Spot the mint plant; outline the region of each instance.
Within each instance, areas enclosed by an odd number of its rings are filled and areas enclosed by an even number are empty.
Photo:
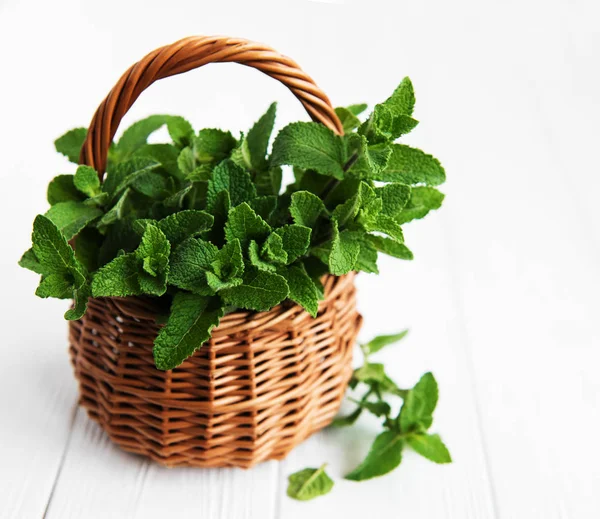
[[[376,274],[379,252],[410,261],[414,256],[405,244],[401,226],[440,207],[444,196],[434,187],[445,181],[444,169],[436,159],[420,150],[395,142],[418,124],[412,117],[415,99],[411,81],[406,77],[387,100],[377,105],[368,117],[361,119],[366,104],[335,109],[347,133],[342,136],[315,122],[295,122],[280,130],[268,152],[277,109],[274,103],[247,133],[236,138],[229,132],[216,129],[193,130],[189,122],[179,116],[155,115],[133,124],[109,150],[106,176],[102,182],[93,168],[80,164],[74,174],[59,175],[49,183],[47,195],[51,208],[34,220],[32,246],[22,257],[20,265],[42,275],[36,295],[74,300],[73,308],[64,315],[68,319],[79,319],[85,314],[88,297],[151,296],[165,306],[168,317],[153,345],[156,367],[165,371],[179,365],[208,339],[224,313],[240,309],[264,311],[290,299],[315,317],[324,292],[320,279],[326,273],[340,276],[356,270]],[[78,127],[55,141],[56,149],[76,164],[87,130]],[[151,134],[166,125],[172,142],[157,144],[147,142]],[[282,166],[293,166],[294,182],[282,187]]]

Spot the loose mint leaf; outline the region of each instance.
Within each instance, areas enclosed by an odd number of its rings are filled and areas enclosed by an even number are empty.
[[[73,179],[74,186],[81,192],[91,198],[99,195],[101,191],[100,188],[100,181],[97,172],[92,167],[81,165],[77,169]]]
[[[413,187],[411,190],[411,196],[407,204],[401,212],[395,218],[398,224],[402,224],[413,220],[422,218],[428,214],[432,210],[439,209],[444,199],[444,195],[433,187]]]
[[[400,430],[405,433],[421,430],[426,430],[431,426],[433,419],[433,412],[437,404],[438,398],[438,385],[433,375],[429,372],[422,376],[418,383],[408,393],[405,399],[398,418],[398,422],[400,426]]]
[[[388,238],[372,235],[368,235],[367,237],[377,250],[384,253],[397,258],[407,260],[413,260],[413,253],[404,244]]]
[[[397,216],[407,204],[410,198],[411,188],[407,185],[396,183],[392,183],[375,189],[377,196],[382,198],[382,213],[393,218]]]
[[[27,269],[41,275],[47,275],[51,272],[44,268],[35,255],[33,249],[29,249],[24,253],[19,262],[19,266],[23,268]]]
[[[209,298],[193,294],[178,292],[174,296],[168,321],[158,334],[154,344],[153,353],[156,367],[161,370],[167,370],[175,368],[202,346],[210,337],[212,329],[217,326],[224,312],[217,298]]]
[[[230,160],[224,160],[215,167],[211,179],[208,183],[207,200],[207,205],[209,209],[213,206],[217,194],[222,191],[228,191],[230,196],[232,206],[234,207],[244,202],[248,202],[257,196],[256,190],[249,173]]]
[[[252,240],[261,241],[267,237],[272,228],[259,216],[254,211],[247,203],[243,203],[229,210],[228,219],[225,228],[225,236],[228,241],[239,239],[243,247],[247,245]]]
[[[438,160],[432,156],[425,153],[421,150],[400,144],[394,144],[390,146],[391,154],[385,168],[379,172],[374,172],[371,178],[375,180],[387,182],[398,182],[411,185],[420,184],[424,184],[430,186],[436,186],[441,184],[445,181],[446,177],[444,169]]]
[[[280,269],[279,273],[284,277],[289,287],[289,298],[301,306],[313,317],[317,317],[319,301],[322,297],[318,288],[307,273],[301,262],[299,265],[293,265],[288,268]]]
[[[281,237],[283,248],[287,255],[287,264],[291,264],[297,259],[302,256],[307,252],[310,243],[311,229],[301,225],[293,224],[291,225],[286,225],[275,230],[275,233]]]
[[[377,352],[387,346],[395,343],[403,339],[407,334],[409,330],[404,330],[396,334],[386,335],[381,335],[374,338],[366,344],[361,345],[361,349],[367,354],[372,354]]]
[[[87,134],[87,129],[83,128],[77,128],[67,132],[67,133],[60,137],[54,142],[56,150],[67,157],[69,161],[78,164],[79,162],[79,155]]]
[[[335,275],[340,276],[346,274],[354,269],[357,260],[360,253],[360,243],[355,239],[355,234],[349,231],[343,231],[340,233],[336,222],[334,220],[334,235],[328,260],[330,272]]]
[[[274,125],[276,113],[276,103],[272,103],[269,107],[267,111],[250,130],[244,142],[246,143],[248,155],[247,166],[252,170],[265,170],[267,167],[266,155],[270,138]]]
[[[66,175],[58,175],[49,183],[47,191],[47,199],[50,205],[53,205],[61,202],[74,201],[80,201],[85,198],[81,192],[77,190],[74,184],[74,176],[65,174]]]
[[[263,246],[261,253],[268,261],[278,264],[285,265],[288,263],[288,255],[285,249],[284,242],[282,236],[276,232],[272,232],[268,237]]]
[[[216,258],[218,250],[216,246],[211,243],[198,239],[190,238],[176,248],[171,258],[169,277],[168,279],[169,283],[180,288],[202,295],[210,295],[215,292],[208,287],[208,283],[206,277],[206,272],[212,270],[212,263]]]
[[[335,428],[340,427],[344,427],[353,425],[362,413],[362,408],[358,407],[355,411],[348,415],[341,416],[334,418],[330,426]]]
[[[61,299],[70,299],[73,295],[73,284],[72,280],[64,274],[50,274],[50,275],[43,277],[35,292],[36,296],[43,298],[51,297]]]
[[[343,165],[345,161],[345,149],[342,139],[323,125],[312,122],[297,122],[287,126],[280,131],[274,142],[271,157],[271,164],[276,166],[289,165],[305,169],[312,169],[323,175],[332,176],[341,180],[344,176]]]
[[[123,297],[137,295],[142,295],[143,291],[140,285],[139,276],[142,272],[142,266],[134,253],[130,253],[117,257],[101,268],[95,273],[92,283],[92,291],[93,297]]]
[[[383,475],[389,473],[400,464],[402,457],[402,451],[403,443],[401,438],[395,431],[385,431],[377,436],[365,460],[355,469],[344,477],[347,479],[355,481],[360,481]]]
[[[220,294],[227,303],[238,308],[261,311],[267,311],[282,301],[288,296],[289,290],[287,283],[283,277],[274,273],[266,272],[255,269],[248,269],[245,274],[243,284],[236,287],[221,291]]]
[[[425,434],[414,434],[407,437],[407,442],[415,451],[431,461],[440,464],[445,463],[449,463],[452,461],[450,453],[438,434],[429,435]]]
[[[287,490],[287,495],[292,498],[302,501],[307,501],[319,496],[324,495],[330,492],[334,485],[333,480],[325,473],[325,464],[318,468],[307,468],[290,475],[288,479],[289,483]]]
[[[291,199],[290,212],[295,223],[312,229],[314,228],[319,218],[326,210],[324,203],[319,197],[307,191],[299,191],[292,194]]]
[[[341,122],[343,127],[344,133],[348,133],[351,132],[361,124],[359,119],[347,108],[343,107],[335,107],[335,112]]]
[[[158,222],[158,227],[166,236],[173,247],[190,237],[194,237],[211,228],[214,221],[214,217],[206,212],[197,210],[184,210],[168,216]]]
[[[365,363],[364,365],[354,371],[354,378],[359,381],[368,383],[373,382],[382,382],[385,377],[385,373],[383,364],[379,363]]]

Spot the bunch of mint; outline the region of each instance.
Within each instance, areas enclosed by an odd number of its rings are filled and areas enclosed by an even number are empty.
[[[298,304],[315,317],[323,295],[322,276],[327,273],[339,276],[354,271],[377,273],[377,255],[382,252],[401,259],[413,259],[405,244],[401,226],[440,207],[444,196],[433,187],[445,181],[445,172],[437,160],[419,150],[393,141],[415,128],[413,86],[405,78],[392,95],[361,122],[358,116],[367,108],[364,104],[335,109],[347,132],[343,137],[314,122],[295,122],[281,129],[268,153],[275,117],[275,103],[246,134],[237,139],[229,132],[213,129],[194,130],[184,118],[157,114],[132,125],[109,150],[107,173],[102,183],[92,167],[79,166],[74,174],[56,176],[48,187],[49,210],[35,219],[31,247],[19,263],[42,276],[36,295],[75,300],[65,318],[78,319],[85,314],[88,297],[153,296],[166,306],[168,317],[155,342],[154,353],[157,368],[165,370],[178,366],[206,341],[224,313],[237,309],[265,311],[288,299]],[[76,163],[87,131],[82,128],[70,131],[55,142],[57,150]],[[166,124],[172,143],[148,144],[149,136]],[[293,166],[295,181],[282,190],[282,166]]]

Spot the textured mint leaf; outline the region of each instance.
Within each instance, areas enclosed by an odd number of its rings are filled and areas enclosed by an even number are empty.
[[[74,184],[74,175],[58,175],[49,183],[47,191],[47,199],[50,205],[53,205],[61,202],[74,201],[80,201],[85,198],[81,192],[77,190]]]
[[[19,266],[23,268],[27,269],[41,275],[48,275],[50,272],[46,269],[42,265],[37,258],[32,248],[30,248],[24,253],[19,262]]]
[[[294,224],[290,225],[286,225],[275,230],[275,233],[281,237],[282,241],[282,246],[287,255],[287,264],[291,264],[297,259],[302,256],[307,252],[310,243],[311,229],[301,225]]]
[[[326,210],[324,203],[319,197],[307,191],[299,191],[292,194],[291,199],[290,212],[295,223],[312,229],[314,228],[319,218]]]
[[[210,229],[214,221],[214,217],[206,212],[197,210],[184,210],[168,216],[158,222],[158,228],[162,231],[173,246],[178,244],[190,237],[194,237],[205,231]]]
[[[405,184],[391,183],[375,189],[376,195],[382,199],[382,213],[393,218],[397,216],[407,204],[410,198],[411,188]]]
[[[277,206],[278,198],[273,195],[268,195],[264,196],[260,196],[248,201],[249,206],[262,218],[266,221],[269,222]]]
[[[373,382],[382,382],[385,377],[385,373],[383,364],[379,363],[365,363],[364,365],[354,371],[354,378],[359,381],[368,383]]]
[[[411,188],[411,195],[409,201],[401,212],[396,216],[395,220],[400,224],[425,217],[431,210],[439,209],[444,199],[444,195],[433,187],[423,187],[419,186]]]
[[[365,182],[360,182],[358,189],[354,195],[350,197],[344,202],[336,207],[332,214],[332,219],[336,221],[340,228],[353,221],[361,211],[363,218],[374,217],[380,214],[382,202],[377,198],[374,190]]]
[[[433,419],[433,413],[437,404],[438,398],[438,385],[432,373],[428,373],[424,374],[414,387],[408,392],[399,415],[398,420],[400,426],[400,430],[405,433],[417,430],[426,430],[431,426]]]
[[[360,244],[353,233],[349,231],[342,231],[340,234],[336,221],[333,222],[334,235],[328,261],[330,272],[335,275],[340,276],[346,274],[354,269],[357,260],[360,253]]]
[[[131,208],[130,197],[132,193],[132,189],[126,188],[115,203],[100,219],[97,224],[97,227],[103,232],[105,232],[107,226],[114,224],[124,218],[126,214],[130,212]]]
[[[287,126],[280,131],[274,142],[271,157],[271,164],[276,166],[289,165],[305,169],[312,169],[323,175],[332,176],[342,180],[344,176],[345,149],[342,138],[338,136],[321,124],[310,122],[297,122]]]
[[[395,115],[404,115],[411,116],[413,113],[415,101],[414,89],[412,83],[408,77],[405,77],[389,98],[382,104],[387,108]]]
[[[452,461],[450,453],[438,434],[429,435],[425,434],[414,434],[407,437],[407,443],[418,453],[431,461],[440,464],[445,463],[449,463]]]
[[[95,274],[92,281],[92,293],[94,297],[123,297],[144,294],[143,290],[140,285],[139,278],[143,271],[140,261],[133,252],[117,257],[101,268]]]
[[[236,139],[228,132],[216,129],[202,129],[193,140],[193,148],[196,158],[199,163],[217,163],[229,156],[231,152],[235,147],[237,143]]]
[[[285,265],[289,262],[283,239],[281,235],[276,232],[272,232],[268,237],[263,246],[261,253],[268,261],[278,264]],[[291,253],[298,252],[294,248]],[[292,241],[288,236],[288,242]],[[301,247],[303,246],[299,243],[297,244]],[[290,243],[286,243],[289,247]],[[285,232],[281,231],[285,234]]]
[[[244,271],[244,262],[240,240],[234,239],[222,247],[217,253],[211,264],[214,272],[218,277],[224,280],[229,280],[242,275]]]
[[[248,202],[257,196],[256,190],[249,173],[230,160],[224,160],[214,168],[211,179],[208,183],[207,200],[207,207],[210,209],[214,204],[217,194],[222,191],[229,191],[232,208],[244,202]]]
[[[384,214],[379,214],[378,216],[369,218],[361,219],[361,222],[366,230],[370,232],[380,232],[386,234],[401,244],[404,240],[403,232],[399,224],[391,217]]]
[[[216,246],[211,243],[198,239],[190,238],[176,248],[171,258],[168,282],[173,285],[186,290],[203,295],[210,295],[215,292],[208,285],[206,276],[206,272],[212,270],[212,263],[216,258],[218,250]]]
[[[367,109],[368,105],[364,103],[358,103],[360,104],[355,104],[347,106],[346,109],[351,113],[356,116],[360,115],[362,113]]]
[[[166,123],[170,137],[177,146],[182,147],[189,145],[194,135],[194,131],[191,124],[187,120],[180,116],[167,116],[167,120]]]
[[[257,171],[254,177],[254,182],[258,195],[278,195],[281,189],[282,181],[282,168],[278,166],[274,167],[270,167],[266,169]]]
[[[386,335],[381,335],[374,338],[366,344],[361,345],[361,349],[367,354],[372,354],[377,352],[387,346],[395,343],[403,339],[407,334],[409,330],[404,330],[396,334]]]
[[[170,244],[164,233],[157,227],[153,225],[148,225],[145,230],[140,244],[135,253],[136,257],[143,262],[143,267],[144,271],[154,277],[165,272],[168,268],[168,260],[170,252]]]
[[[214,222],[210,231],[207,231],[204,237],[213,243],[220,245],[225,241],[225,228],[228,218],[231,205],[229,194],[227,191],[221,191],[217,196],[214,205],[210,211],[214,218]]]
[[[287,268],[280,269],[279,273],[285,278],[289,288],[289,298],[304,308],[312,317],[316,317],[318,312],[318,304],[322,297],[320,291],[313,281],[307,273],[301,262],[299,265],[293,265]]]
[[[209,298],[193,294],[178,292],[174,297],[168,322],[160,331],[155,341],[153,351],[156,367],[161,370],[167,370],[175,368],[202,346],[210,337],[212,329],[217,326],[224,312],[217,298]]]
[[[347,108],[343,107],[336,107],[335,112],[343,126],[344,133],[348,133],[352,131],[356,128],[361,124],[360,120]]]
[[[35,292],[36,296],[43,298],[51,297],[61,299],[70,299],[73,295],[73,282],[66,274],[52,274],[43,277]]]
[[[91,286],[87,281],[74,288],[73,293],[73,308],[69,309],[64,315],[65,319],[70,320],[78,320],[82,318],[86,311],[89,297],[91,297]]]
[[[287,495],[294,499],[302,501],[307,501],[330,492],[334,485],[333,480],[325,473],[325,464],[318,468],[307,468],[290,475],[288,479],[289,483],[287,490]]]
[[[150,177],[147,175],[160,167],[160,163],[150,158],[135,157],[125,162],[109,166],[106,177],[102,185],[103,191],[109,194],[113,199],[127,188],[138,182],[138,186]]]
[[[180,170],[177,163],[180,151],[176,146],[169,144],[145,144],[139,148],[133,153],[132,158],[136,157],[150,159],[154,161],[159,162],[163,169],[170,175],[181,180],[184,180],[184,175]]]
[[[401,437],[393,431],[385,431],[377,436],[370,449],[364,461],[355,469],[344,477],[347,479],[355,481],[360,481],[383,475],[388,473],[395,469],[401,462],[403,443]]]
[[[254,211],[247,203],[243,203],[229,210],[227,222],[225,226],[225,236],[228,241],[239,239],[243,247],[247,245],[252,240],[261,241],[267,237],[272,228],[259,216]]]
[[[389,255],[400,259],[409,260],[413,260],[413,253],[408,249],[404,243],[400,243],[391,239],[379,236],[369,235],[368,238],[375,248],[379,251]]]
[[[353,158],[351,165],[346,174],[346,178],[357,178],[368,179],[378,177],[387,165],[392,151],[390,146],[386,144],[370,144],[365,136],[353,133],[345,136],[344,139],[347,150],[347,156]]]
[[[385,168],[378,172],[373,172],[372,179],[387,182],[398,182],[411,185],[420,184],[424,184],[430,186],[436,186],[441,184],[445,181],[446,177],[444,169],[438,160],[432,156],[425,153],[419,149],[400,144],[394,144],[390,146],[391,153],[389,159]]]
[[[278,268],[268,260],[264,259],[261,255],[260,248],[256,241],[252,240],[248,247],[248,255],[251,264],[260,270],[275,272]]]
[[[245,273],[243,283],[239,286],[221,291],[220,294],[227,303],[238,308],[261,311],[267,311],[285,299],[288,295],[289,289],[287,283],[283,277],[277,274],[253,269],[248,269]]]
[[[82,165],[77,168],[73,181],[75,188],[86,195],[91,198],[99,195],[101,191],[100,186],[100,181],[97,172],[91,167]]]
[[[267,163],[266,156],[269,142],[274,125],[276,113],[276,103],[272,103],[265,114],[261,117],[249,131],[245,141],[247,152],[246,165],[252,170],[263,170],[267,169]]]
[[[100,249],[103,242],[103,238],[96,228],[88,227],[76,235],[74,247],[76,259],[90,272],[94,271],[98,268],[99,264]]]
[[[233,277],[227,280],[223,280],[213,273],[209,271],[206,274],[207,281],[210,288],[216,293],[222,290],[229,288],[235,287],[240,285],[244,282],[242,278]]]
[[[360,245],[360,251],[355,263],[355,270],[360,271],[379,274],[377,263],[378,254],[376,249],[370,241],[367,235],[361,232],[355,232],[356,238]]]
[[[83,128],[76,128],[69,131],[54,142],[56,150],[67,157],[69,161],[78,164],[79,162],[79,155],[87,134],[87,129]]]

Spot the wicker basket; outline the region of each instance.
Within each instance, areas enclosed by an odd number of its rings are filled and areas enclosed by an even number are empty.
[[[361,323],[355,304],[355,290],[352,275],[325,278],[325,299],[320,304],[316,320],[297,305],[283,304],[264,313],[236,312],[225,316],[206,344],[176,369],[164,372],[155,368],[151,348],[159,329],[154,319],[158,311],[152,298],[111,298],[91,299],[84,319],[70,323],[70,355],[80,387],[80,402],[116,444],[125,450],[147,456],[164,465],[208,467],[228,466],[249,467],[266,459],[280,459],[312,433],[328,425],[339,408],[351,371],[352,348]],[[121,78],[94,115],[80,159],[103,174],[109,145],[123,116],[144,89],[157,80],[193,69],[212,62],[236,62],[256,68],[286,85],[303,104],[312,118],[341,134],[341,125],[327,97],[293,61],[262,45],[238,39],[219,37],[192,37],[158,49],[131,67]]]

